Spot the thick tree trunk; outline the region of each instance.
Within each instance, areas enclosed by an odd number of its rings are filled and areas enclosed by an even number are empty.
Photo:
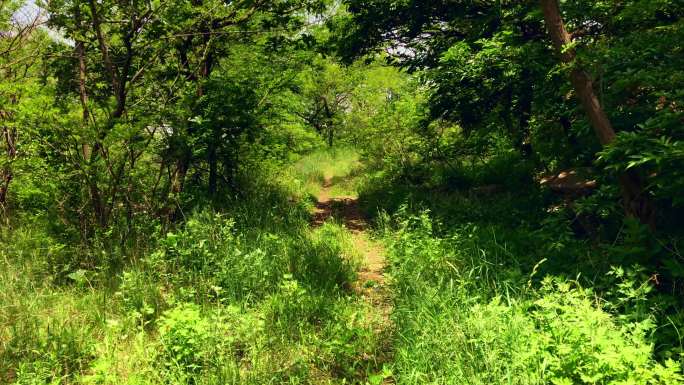
[[[540,0],[542,10],[544,15],[546,26],[554,46],[564,64],[571,65],[570,80],[577,96],[584,108],[597,136],[600,143],[605,146],[611,143],[615,138],[616,134],[593,88],[593,83],[589,74],[574,62],[576,58],[576,52],[571,46],[571,37],[566,28],[561,13],[558,0]],[[642,182],[637,174],[633,172],[623,173],[619,178],[624,202],[624,207],[626,215],[638,218],[643,223],[653,226],[654,212],[652,205],[644,193]]]

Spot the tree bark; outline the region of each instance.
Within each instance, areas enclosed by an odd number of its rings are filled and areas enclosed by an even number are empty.
[[[78,61],[78,67],[77,67],[79,87],[79,95],[82,108],[82,116],[84,127],[89,124],[90,113],[88,105],[88,97],[86,85],[87,75],[86,56],[85,45],[84,41],[79,38],[75,42],[75,51]],[[91,203],[95,219],[98,225],[103,228],[107,226],[107,219],[100,189],[97,180],[97,174],[88,175],[91,171],[87,165],[83,170],[86,183],[88,187]],[[94,2],[90,0],[90,7],[93,14],[93,23],[96,28],[106,67],[112,77],[113,84],[114,78],[113,67],[108,54],[107,48],[100,30],[99,19],[97,15]],[[82,143],[81,148],[84,163],[89,165],[94,155],[91,146],[87,143]],[[82,23],[82,19],[80,9],[80,4],[76,2],[74,11],[76,28],[80,31],[84,31],[86,29]],[[97,149],[98,144],[94,145]]]
[[[593,88],[593,82],[589,74],[582,68],[575,63],[576,52],[571,45],[572,41],[570,35],[566,29],[559,6],[558,0],[540,0],[541,7],[544,15],[546,25],[554,47],[559,55],[562,63],[571,65],[570,79],[575,92],[583,107],[601,145],[605,146],[613,142],[616,136],[614,129]],[[625,212],[627,216],[638,218],[643,223],[654,227],[654,210],[652,204],[644,193],[643,184],[640,177],[634,172],[630,171],[618,176],[622,193]]]
[[[101,22],[95,1],[96,0],[89,0],[89,4],[92,16],[92,27],[96,34],[97,40],[100,47],[102,57],[104,66],[110,78],[113,90],[116,92],[119,88],[119,80],[118,75],[110,56],[108,47],[103,33],[101,27]]]

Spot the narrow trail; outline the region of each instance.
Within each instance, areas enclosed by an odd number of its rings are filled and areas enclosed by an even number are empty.
[[[321,190],[319,194],[312,221],[314,227],[321,226],[324,222],[333,217],[339,219],[352,236],[354,246],[360,253],[363,259],[363,265],[358,274],[358,280],[356,284],[361,286],[356,289],[368,297],[375,297],[373,293],[385,288],[386,281],[384,273],[386,262],[384,250],[381,245],[371,239],[368,234],[368,224],[363,216],[359,207],[358,198],[353,196],[331,196],[332,178],[326,176]],[[364,290],[373,288],[377,290]]]
[[[390,314],[392,309],[390,292],[385,274],[386,262],[385,251],[383,246],[369,237],[369,226],[360,209],[358,198],[354,196],[337,195],[333,197],[332,192],[333,181],[332,177],[326,176],[318,196],[318,200],[312,218],[312,227],[322,226],[327,220],[334,218],[340,221],[351,234],[353,245],[362,258],[362,265],[357,275],[357,280],[352,286],[355,292],[364,298],[371,306],[375,316],[380,316],[383,326],[374,332],[381,333],[391,328]],[[381,384],[394,384],[393,379],[385,379]]]

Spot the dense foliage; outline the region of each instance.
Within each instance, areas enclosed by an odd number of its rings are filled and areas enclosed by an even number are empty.
[[[420,0],[161,0],[157,1],[73,0],[0,1],[0,384],[263,384],[267,383],[440,384],[684,384],[684,259],[679,248],[684,236],[684,4],[671,0],[584,1],[580,0],[500,1]],[[368,274],[369,252],[387,264],[381,278]]]

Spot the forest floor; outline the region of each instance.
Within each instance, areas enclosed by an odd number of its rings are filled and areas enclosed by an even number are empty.
[[[326,175],[317,199],[312,221],[314,227],[320,226],[328,220],[337,219],[351,234],[354,246],[362,258],[362,268],[359,272],[356,291],[371,298],[374,304],[383,305],[389,305],[385,302],[386,286],[386,279],[384,272],[386,262],[384,248],[377,242],[370,238],[368,230],[369,226],[360,210],[358,197],[353,195],[336,195],[332,193],[333,179],[330,175]],[[380,299],[384,302],[376,302]]]

